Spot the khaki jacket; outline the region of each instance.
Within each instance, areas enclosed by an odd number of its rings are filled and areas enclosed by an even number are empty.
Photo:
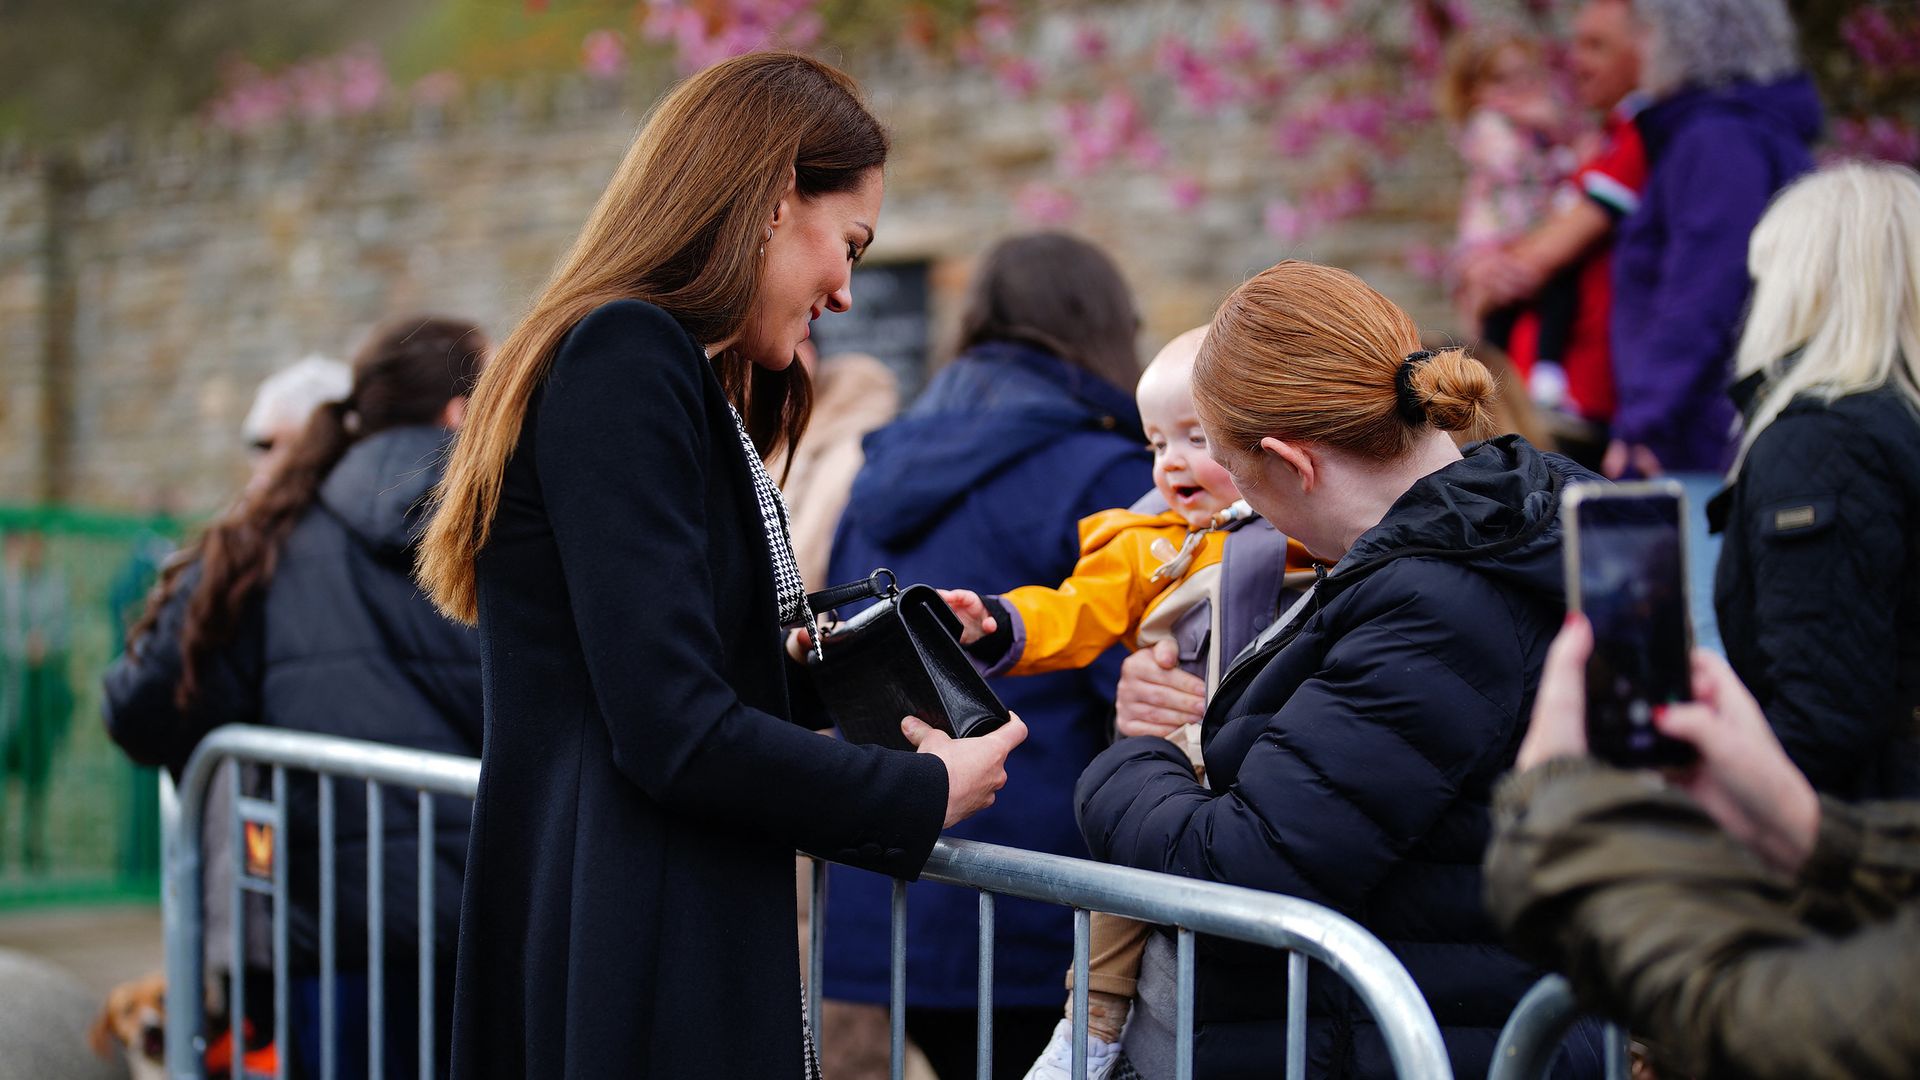
[[[1920,818],[1920,802],[1850,805],[1824,799],[1817,848],[1796,880],[1771,870],[1724,832],[1688,797],[1644,773],[1623,772],[1587,759],[1568,759],[1506,778],[1496,798],[1496,835],[1486,858],[1489,908],[1520,952],[1568,974],[1583,1005],[1619,1020],[1655,1043],[1663,1077],[1908,1077],[1920,1072]]]

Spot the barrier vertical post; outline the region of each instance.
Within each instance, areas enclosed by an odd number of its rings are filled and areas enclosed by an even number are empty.
[[[807,998],[808,1018],[816,1051],[821,1049],[821,1013],[824,994],[823,977],[824,962],[823,951],[827,871],[825,861],[813,856],[810,860],[811,874],[811,899],[810,903]]]
[[[1308,970],[1307,957],[1296,951],[1289,951],[1287,955],[1288,967],[1288,989],[1286,1075],[1289,1080],[1304,1080],[1306,1063],[1306,1017]]]
[[[994,977],[995,907],[992,893],[981,889],[979,893],[978,936],[978,975],[977,992],[978,1026],[976,1045],[976,1070],[978,1080],[993,1080],[993,981]]]
[[[436,937],[434,858],[435,826],[433,795],[423,790],[418,793],[418,826],[417,847],[418,901],[417,925],[418,949],[418,1063],[420,1080],[433,1080],[437,1035],[435,985],[437,944]]]
[[[366,784],[367,881],[367,914],[366,925],[368,978],[368,1074],[371,1080],[384,1080],[385,1010],[384,959],[384,807],[379,783],[370,779]]]
[[[1073,959],[1074,985],[1072,993],[1071,1044],[1071,1073],[1073,1080],[1086,1080],[1087,1072],[1088,993],[1090,936],[1090,913],[1084,909],[1076,908],[1073,913]]]
[[[890,931],[891,940],[890,979],[890,1080],[903,1080],[905,1059],[906,959],[906,882],[894,878],[892,885]]]
[[[1176,964],[1176,1080],[1192,1080],[1193,1072],[1196,982],[1195,959],[1195,935],[1191,929],[1182,927],[1177,930]]]
[[[247,876],[245,822],[242,805],[239,761],[230,760],[224,765],[232,793],[231,808],[232,883],[231,888],[231,945],[229,975],[229,996],[230,1044],[233,1048],[230,1073],[232,1080],[243,1080],[243,1034],[247,1014],[245,968],[246,917],[245,890]]]
[[[337,1059],[338,1022],[336,992],[337,979],[336,932],[336,828],[333,778],[324,774],[317,777],[319,794],[320,924],[320,1056],[322,1080],[336,1080],[338,1065]]]
[[[289,1033],[290,985],[288,976],[290,907],[289,864],[290,853],[287,832],[287,780],[285,766],[275,765],[272,772],[272,796],[275,813],[272,838],[273,910],[274,961],[273,966],[274,1016],[274,1040],[276,1052],[276,1080],[286,1080],[291,1048]]]

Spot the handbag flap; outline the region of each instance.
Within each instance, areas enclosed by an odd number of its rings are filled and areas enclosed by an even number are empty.
[[[853,742],[911,750],[898,725],[909,714],[955,737],[983,734],[1005,723],[1007,711],[963,654],[957,639],[962,626],[933,588],[917,584],[882,600],[825,633],[819,655],[809,654],[808,664],[819,692],[844,737]]]

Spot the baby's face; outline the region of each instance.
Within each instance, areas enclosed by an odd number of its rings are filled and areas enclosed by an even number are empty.
[[[1241,498],[1228,472],[1209,455],[1207,437],[1195,414],[1190,394],[1181,389],[1143,395],[1139,401],[1143,423],[1154,457],[1153,475],[1156,488],[1171,508],[1184,516],[1190,529],[1206,528],[1213,516]]]

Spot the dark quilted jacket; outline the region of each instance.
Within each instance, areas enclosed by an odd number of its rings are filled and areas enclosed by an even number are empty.
[[[1819,790],[1844,798],[1920,797],[1920,417],[1897,390],[1884,389],[1824,403],[1807,397],[1794,402],[1757,437],[1734,483],[1713,508],[1726,529],[1715,588],[1715,606],[1728,659],[1761,704],[1788,752]]]
[[[207,731],[227,723],[254,723],[472,757],[481,749],[481,685],[476,632],[443,618],[420,591],[412,576],[412,548],[424,522],[423,500],[438,478],[449,434],[437,428],[403,427],[370,435],[350,448],[323,482],[317,501],[286,539],[265,597],[252,605],[234,641],[209,659],[200,698],[191,710],[176,709],[172,694],[180,674],[179,636],[188,593],[178,593],[152,632],[107,672],[103,710],[109,733],[133,759],[179,770]],[[388,897],[384,929],[390,964],[412,965],[420,934],[415,900],[419,878],[417,795],[388,786],[383,789],[383,876]],[[318,971],[318,781],[310,774],[292,772],[288,784],[291,967],[298,974]],[[362,785],[335,780],[338,949],[342,971],[364,966],[368,853],[367,802]],[[469,803],[437,795],[434,806],[434,942],[441,966],[451,965],[466,852]]]
[[[1082,829],[1093,854],[1104,861],[1284,893],[1334,907],[1382,939],[1407,968],[1433,1008],[1458,1077],[1485,1076],[1498,1030],[1538,972],[1505,950],[1482,906],[1480,862],[1488,839],[1491,787],[1513,760],[1549,642],[1564,618],[1558,503],[1564,483],[1592,477],[1577,466],[1508,435],[1416,483],[1315,588],[1312,609],[1289,630],[1236,661],[1209,706],[1203,734],[1211,788],[1197,783],[1182,751],[1157,737],[1122,740],[1093,761],[1076,792]],[[1285,968],[1278,953],[1222,941],[1204,945],[1198,964],[1196,1075],[1208,1078],[1271,1077],[1284,1057]],[[1387,1076],[1393,1074],[1373,1020],[1333,974],[1319,970],[1309,983],[1309,1073],[1316,1076]]]

